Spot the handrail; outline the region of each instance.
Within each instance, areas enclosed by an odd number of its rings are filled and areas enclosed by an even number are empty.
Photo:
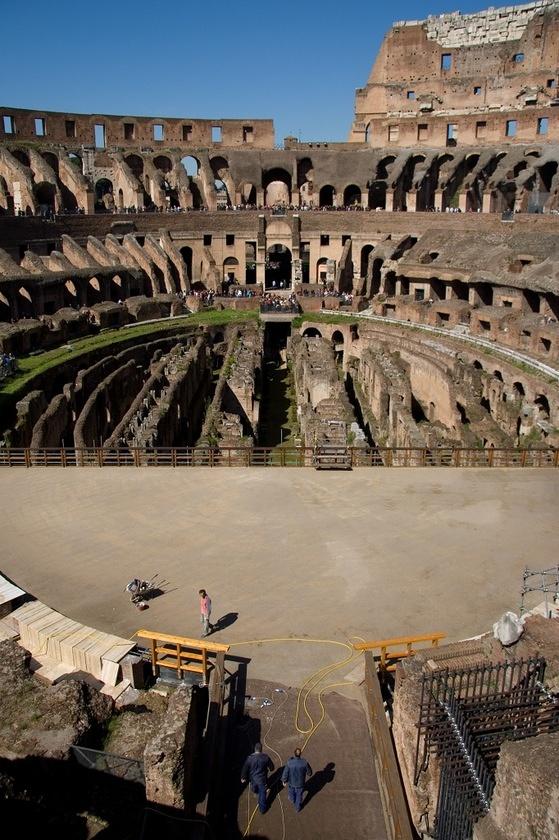
[[[239,446],[209,447],[161,447],[153,450],[133,447],[108,449],[103,447],[75,448],[54,447],[34,449],[28,448],[0,448],[0,467],[147,467],[160,466],[185,467],[316,467],[316,447],[246,447]],[[433,448],[379,447],[365,448],[349,446],[343,449],[351,467],[559,467],[559,448],[470,448],[448,447]]]
[[[429,642],[431,647],[437,647],[440,640],[446,638],[446,633],[435,632],[435,633],[404,636],[387,639],[361,642],[353,644],[353,649],[363,651],[380,650],[380,669],[389,671],[394,670],[396,662],[403,658],[407,658],[414,655],[417,651],[414,647],[417,643],[424,642]],[[390,648],[400,647],[405,646],[406,650],[399,650],[391,651]]]
[[[229,649],[228,645],[153,631],[143,629],[138,631],[134,634],[139,638],[148,640],[150,644],[152,671],[153,675],[158,677],[161,668],[172,668],[181,677],[185,671],[202,674],[203,685],[207,685],[209,669],[208,654],[225,654]]]
[[[181,644],[182,646],[203,647],[210,651],[227,653],[231,649],[229,645],[203,640],[163,633],[158,631],[150,631],[142,629],[135,633],[136,636],[150,640],[161,641],[177,644]]]

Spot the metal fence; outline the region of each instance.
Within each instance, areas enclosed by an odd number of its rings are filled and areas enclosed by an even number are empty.
[[[73,756],[80,765],[88,769],[92,769],[112,775],[125,780],[143,785],[145,785],[145,781],[143,765],[140,761],[109,753],[79,746],[71,746]]]
[[[559,696],[551,693],[544,685],[546,661],[540,657],[526,660],[511,660],[501,663],[490,663],[460,670],[445,669],[424,674],[422,680],[415,762],[414,783],[418,783],[421,773],[428,768],[431,756],[438,762],[439,789],[433,836],[440,840],[471,840],[474,823],[489,810],[495,783],[495,772],[502,744],[507,740],[521,740],[546,732],[556,732],[559,728]]]
[[[317,450],[311,447],[221,447],[217,448],[199,447],[163,447],[155,449],[131,448],[109,449],[101,447],[85,448],[0,448],[0,467],[125,467],[317,467]],[[559,449],[436,448],[370,448],[348,447],[349,465],[354,468],[365,467],[559,467]]]

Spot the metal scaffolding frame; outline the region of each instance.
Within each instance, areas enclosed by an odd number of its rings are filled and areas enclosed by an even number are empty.
[[[523,582],[521,593],[520,615],[527,611],[525,604],[525,597],[528,593],[535,592],[540,592],[544,593],[545,601],[545,608],[546,616],[550,618],[550,611],[549,607],[550,595],[552,595],[552,599],[555,604],[559,604],[559,565],[541,570],[532,570],[526,567],[523,574]]]
[[[431,755],[436,757],[440,773],[437,808],[432,836],[440,840],[471,840],[474,822],[488,812],[495,783],[495,770],[501,746],[505,740],[521,740],[540,733],[559,730],[559,698],[544,688],[545,664],[543,657],[487,664],[460,670],[440,669],[423,674],[416,749],[414,783],[418,784],[420,776],[428,767]]]

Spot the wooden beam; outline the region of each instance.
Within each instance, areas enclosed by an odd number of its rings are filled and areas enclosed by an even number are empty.
[[[425,634],[410,636],[399,637],[388,639],[354,643],[352,647],[356,650],[371,650],[384,648],[401,645],[412,645],[418,642],[431,642],[433,646],[437,646],[439,640],[446,638],[446,633],[433,633],[431,634]]]

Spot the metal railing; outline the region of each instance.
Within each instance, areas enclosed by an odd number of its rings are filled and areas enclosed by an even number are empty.
[[[88,769],[92,769],[107,773],[122,779],[140,784],[145,786],[145,780],[143,764],[141,761],[89,748],[73,745],[71,749],[73,756],[80,765]]]
[[[163,447],[155,449],[133,448],[108,449],[101,447],[79,448],[0,448],[0,467],[125,467],[316,467],[317,463],[315,447],[237,447]],[[347,447],[350,467],[559,467],[559,449],[479,448],[371,448]]]

